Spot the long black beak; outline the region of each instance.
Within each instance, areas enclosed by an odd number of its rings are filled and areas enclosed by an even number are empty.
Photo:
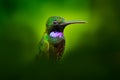
[[[71,21],[69,22],[62,23],[59,25],[64,26],[66,26],[72,24],[83,24],[88,22],[84,21]]]

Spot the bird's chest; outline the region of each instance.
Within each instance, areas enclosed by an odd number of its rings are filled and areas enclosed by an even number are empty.
[[[64,51],[65,41],[63,38],[62,40],[60,40],[57,42],[56,43],[52,42],[48,43],[50,44],[49,51],[49,55],[50,59],[57,60],[59,60],[61,57]],[[58,42],[59,42],[59,43],[58,44]]]
[[[53,53],[56,53],[59,52],[59,51],[61,48],[64,48],[65,45],[65,40],[63,38],[50,38],[49,45],[50,45],[50,49],[53,50]],[[54,52],[55,51],[55,52]]]
[[[54,53],[58,53],[62,47],[62,49],[63,49],[65,45],[65,41],[64,36],[60,37],[57,36],[57,37],[50,36],[49,38],[49,42],[50,48],[49,47],[50,51],[50,52]]]
[[[65,45],[65,40],[63,34],[62,35],[58,35],[58,32],[56,37],[56,34],[55,33],[49,36],[49,43],[51,46],[53,50],[54,47],[54,51],[57,49],[59,49]]]
[[[61,43],[64,39],[65,38],[56,38],[50,37],[50,39],[49,40],[51,44],[57,44]]]
[[[64,48],[65,44],[65,40],[62,40],[58,43],[53,44],[53,42],[51,42],[49,43],[50,47],[50,49],[53,49],[54,51],[58,51],[59,49]]]

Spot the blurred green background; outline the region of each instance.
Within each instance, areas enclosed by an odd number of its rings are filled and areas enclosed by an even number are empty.
[[[59,80],[63,79],[67,80],[74,80],[78,79],[85,80],[119,80],[120,64],[120,23],[119,25],[120,17],[120,12],[119,8],[120,2],[119,0],[0,0],[0,80],[47,80],[45,79],[54,80]],[[53,65],[47,64],[37,64],[33,61],[38,51],[38,44],[41,38],[45,28],[46,20],[51,16],[58,16],[65,17],[66,21],[75,20],[84,20],[88,22],[87,24],[75,25],[71,25],[66,28],[64,32],[66,40],[66,46],[62,64],[58,64]]]

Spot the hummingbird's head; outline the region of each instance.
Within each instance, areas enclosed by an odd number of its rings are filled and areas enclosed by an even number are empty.
[[[64,19],[64,18],[57,16],[53,16],[49,18],[48,19],[48,20],[46,24],[46,29],[48,33],[55,32],[63,32],[64,27],[60,25],[65,22]]]
[[[87,22],[83,21],[75,21],[65,22],[64,18],[57,16],[53,16],[49,18],[48,19],[48,20],[46,24],[46,30],[48,34],[53,33],[57,33],[55,32],[59,33],[63,33],[64,28],[68,25],[71,24],[85,23]]]

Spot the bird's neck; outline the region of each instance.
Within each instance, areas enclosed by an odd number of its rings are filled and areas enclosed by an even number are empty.
[[[63,39],[64,41],[64,36],[63,32],[60,32],[54,31],[49,34],[50,38],[50,41],[54,44],[60,43]]]
[[[51,36],[49,37],[56,38],[63,38],[64,37],[63,32],[60,32],[54,31],[49,34]]]

